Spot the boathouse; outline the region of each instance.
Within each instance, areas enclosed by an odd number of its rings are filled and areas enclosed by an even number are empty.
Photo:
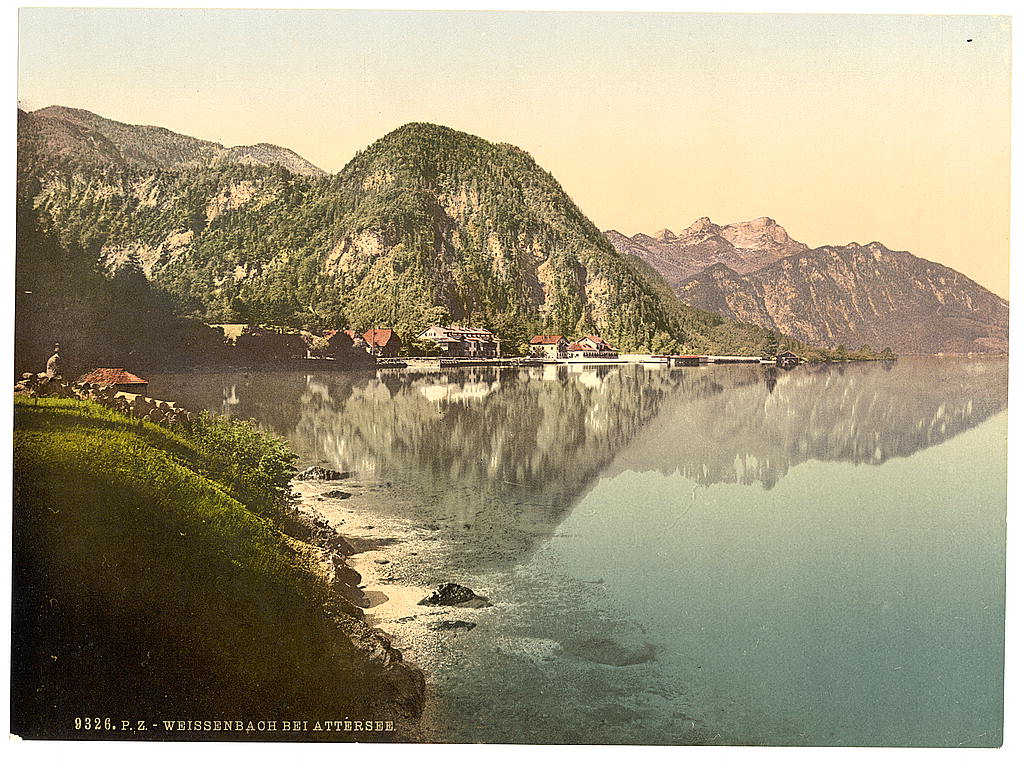
[[[802,363],[805,360],[792,352],[787,350],[777,354],[776,359],[776,365],[780,367],[792,367]]]

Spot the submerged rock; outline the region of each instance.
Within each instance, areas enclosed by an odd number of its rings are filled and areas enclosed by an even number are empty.
[[[312,480],[331,481],[344,479],[350,477],[351,473],[346,471],[344,472],[337,471],[319,466],[311,466],[294,477],[298,480]]]
[[[655,648],[651,643],[642,641],[626,642],[620,642],[606,638],[594,638],[563,643],[562,647],[563,651],[571,655],[596,663],[613,666],[626,666],[635,665],[655,660]]]
[[[449,606],[469,608],[479,608],[492,606],[487,598],[476,594],[472,589],[455,583],[444,583],[439,586],[427,597],[420,601],[417,605],[442,606]]]
[[[341,490],[329,490],[331,491],[325,492],[323,496],[327,498],[342,499],[347,499],[353,496],[351,493]]]
[[[476,627],[476,623],[460,620],[445,620],[431,624],[428,628],[435,631],[440,631],[463,630],[469,631]]]

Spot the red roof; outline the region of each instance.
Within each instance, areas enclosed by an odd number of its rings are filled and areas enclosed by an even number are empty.
[[[149,382],[121,368],[97,368],[79,378],[79,383],[91,383],[103,385],[114,385],[145,384]]]
[[[370,346],[383,347],[387,345],[392,339],[399,340],[393,330],[388,328],[381,329],[371,329],[366,331],[362,336]]]
[[[599,336],[587,335],[580,339],[579,342],[581,343],[588,340],[593,343],[598,350],[618,351],[605,340]]]
[[[577,342],[575,342],[566,347],[571,351],[584,351],[588,349]]]
[[[530,344],[544,345],[545,344],[556,344],[565,339],[563,335],[535,335],[530,339]]]

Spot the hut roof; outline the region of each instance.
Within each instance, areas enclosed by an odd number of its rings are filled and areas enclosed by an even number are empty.
[[[374,328],[366,331],[362,336],[370,346],[383,347],[387,345],[393,338],[397,339],[397,337],[392,329],[388,328],[378,329]]]
[[[556,344],[565,339],[563,335],[535,335],[530,339],[530,344],[535,345],[543,345]]]
[[[144,379],[131,373],[122,368],[97,368],[80,377],[78,382],[83,383],[91,383],[103,385],[111,385],[144,384],[149,382]]]

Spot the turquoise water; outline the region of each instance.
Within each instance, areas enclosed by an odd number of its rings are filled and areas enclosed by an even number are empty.
[[[531,742],[991,746],[1001,743],[1006,479],[1006,362],[994,360],[908,359],[896,363],[797,368],[788,372],[755,367],[665,369],[640,367],[491,369],[434,372],[219,374],[151,377],[151,393],[258,421],[291,441],[305,463],[327,463],[380,486],[379,511],[430,527],[439,542],[445,567],[421,569],[415,581],[428,584],[452,578],[485,590],[494,602],[473,631],[451,639],[431,678],[436,685],[432,717],[449,741]]]

